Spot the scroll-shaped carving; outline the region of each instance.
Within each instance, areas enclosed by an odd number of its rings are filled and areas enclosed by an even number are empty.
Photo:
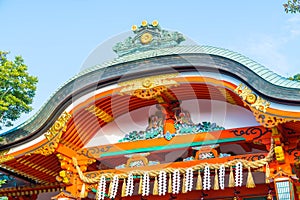
[[[127,94],[138,97],[139,98],[148,100],[150,99],[154,99],[158,97],[163,93],[167,91],[167,89],[174,86],[178,86],[178,84],[173,78],[177,77],[179,75],[176,73],[172,74],[168,74],[153,76],[123,82],[119,83],[119,86],[123,87],[120,92],[120,94]]]
[[[67,122],[70,120],[71,116],[69,113],[65,112],[61,114],[61,115],[50,129],[45,133],[45,137],[47,138],[49,142],[48,142],[42,146],[35,150],[31,152],[27,153],[27,155],[34,154],[39,154],[47,156],[53,153],[57,147],[63,132],[65,132],[67,127]]]
[[[251,109],[257,121],[258,122],[265,127],[270,128],[275,127],[279,124],[284,123],[291,121],[297,121],[296,119],[292,119],[284,118],[276,116],[269,115],[267,114],[253,109],[253,110]]]
[[[45,134],[45,136],[49,141],[55,137],[60,131],[66,131],[66,123],[68,122],[71,117],[71,115],[69,113],[65,112],[63,112],[57,120],[52,126]]]
[[[242,84],[240,84],[234,91],[245,101],[251,106],[251,107],[263,112],[266,112],[266,109],[270,106],[270,102],[269,102],[257,95],[252,92],[252,90]]]

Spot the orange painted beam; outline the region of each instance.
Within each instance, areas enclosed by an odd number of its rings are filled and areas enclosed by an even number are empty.
[[[164,138],[159,138],[146,140],[142,140],[130,142],[126,142],[118,143],[86,148],[81,150],[78,153],[86,156],[92,158],[100,158],[105,156],[114,155],[126,154],[131,153],[138,153],[133,150],[144,152],[143,150],[147,151],[145,150],[152,148],[162,149],[164,147],[168,148],[173,145],[175,149],[177,144],[178,148],[179,148],[185,144],[187,148],[190,144],[201,145],[201,142],[208,143],[211,141],[212,143],[220,141],[236,142],[241,141],[252,142],[264,144],[270,144],[270,140],[272,132],[271,130],[260,126],[251,127],[232,129],[225,130],[206,133],[191,134],[181,135],[177,135],[169,141]]]

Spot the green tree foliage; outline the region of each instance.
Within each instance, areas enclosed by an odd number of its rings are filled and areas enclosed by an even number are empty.
[[[300,13],[300,0],[288,0],[288,2],[284,4],[283,5],[286,13]]]
[[[16,56],[13,61],[7,59],[8,52],[0,51],[0,129],[4,126],[12,126],[12,122],[20,117],[22,113],[29,113],[32,109],[31,105],[36,89],[36,84],[38,81],[37,77],[29,75],[27,71],[27,67],[24,63],[24,59],[20,56]]]
[[[290,80],[299,81],[300,83],[300,74],[297,74],[292,77],[289,77]]]

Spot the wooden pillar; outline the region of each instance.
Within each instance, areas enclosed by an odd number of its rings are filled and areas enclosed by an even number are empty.
[[[96,161],[94,159],[90,159],[83,156],[78,156],[70,157],[61,153],[60,154],[56,154],[61,164],[61,166],[62,170],[59,172],[59,176],[57,176],[57,180],[66,184],[66,191],[70,193],[74,196],[77,197],[86,197],[87,195],[87,191],[85,191],[85,186],[78,173],[78,167],[81,172],[86,172],[88,164],[89,165]],[[73,158],[75,158],[76,162],[75,164]]]

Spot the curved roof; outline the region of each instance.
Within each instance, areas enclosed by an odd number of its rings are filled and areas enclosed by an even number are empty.
[[[150,58],[160,56],[164,56],[176,54],[180,55],[181,54],[193,54],[198,53],[212,55],[220,56],[237,62],[243,65],[267,81],[275,85],[292,88],[300,88],[300,82],[293,81],[279,75],[270,70],[264,66],[239,53],[226,49],[217,47],[207,46],[178,46],[176,47],[166,48],[135,53],[135,54],[126,55],[107,62],[101,63],[103,64],[96,65],[81,72],[72,78],[74,79],[80,76],[95,70],[107,67],[125,62]]]
[[[160,73],[168,67],[173,66],[180,68],[179,70],[187,66],[207,66],[227,73],[231,76],[236,76],[246,83],[251,83],[253,88],[259,93],[270,98],[279,99],[290,101],[299,105],[300,99],[300,83],[289,80],[273,72],[256,62],[238,53],[226,49],[207,46],[178,46],[133,53],[122,56],[87,69],[79,73],[69,80],[57,90],[38,112],[24,123],[17,127],[2,134],[8,144],[18,141],[25,140],[26,137],[34,132],[42,134],[53,124],[56,119],[63,111],[66,107],[72,103],[72,99],[77,98],[89,92],[88,87],[101,87],[115,83],[123,75],[127,73],[134,75],[132,77],[128,76],[128,79],[136,77],[141,77],[141,73],[147,75],[153,73],[156,69],[156,73]],[[143,60],[148,60],[151,62],[144,63]],[[0,148],[5,148],[5,144]],[[181,59],[179,63],[177,59]],[[151,70],[150,66],[152,62]]]

